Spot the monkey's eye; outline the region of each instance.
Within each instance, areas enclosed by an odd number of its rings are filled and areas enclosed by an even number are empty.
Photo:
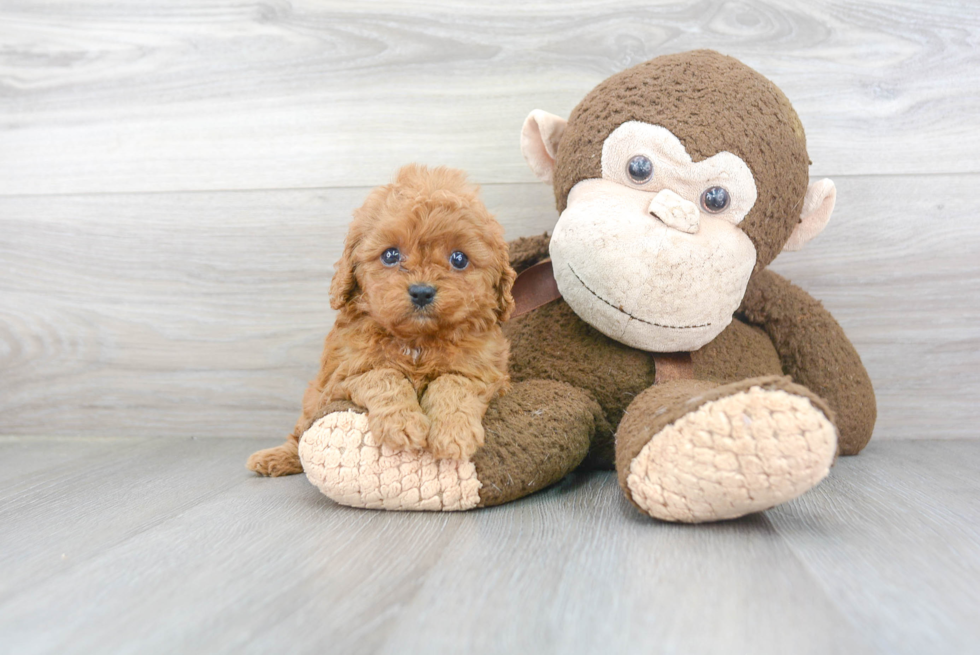
[[[463,270],[468,266],[469,260],[466,254],[460,251],[453,251],[449,257],[450,265],[457,270]]]
[[[380,259],[385,266],[390,267],[397,265],[401,259],[399,248],[392,247],[385,250]]]
[[[704,191],[701,197],[701,205],[704,210],[709,213],[719,213],[727,209],[730,204],[730,198],[729,194],[725,188],[718,186],[713,186]]]
[[[630,177],[635,183],[640,184],[649,180],[653,175],[654,169],[653,162],[647,157],[643,155],[636,155],[630,159],[627,165],[627,172]]]

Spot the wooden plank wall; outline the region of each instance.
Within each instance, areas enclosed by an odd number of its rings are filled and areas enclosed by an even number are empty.
[[[157,3],[96,0],[5,0],[0,6],[0,434],[52,436],[269,436],[271,443],[292,426],[305,381],[314,373],[321,340],[332,320],[325,294],[349,216],[368,191],[410,160],[469,170],[511,237],[544,232],[557,218],[549,188],[535,181],[521,158],[517,140],[523,119],[534,107],[566,115],[589,89],[614,72],[661,54],[708,47],[736,56],[774,80],[793,101],[808,131],[813,177],[833,177],[839,187],[838,209],[828,231],[800,253],[783,255],[774,266],[825,302],[851,335],[877,386],[880,416],[875,438],[977,438],[975,401],[980,393],[980,104],[980,6],[969,2],[711,2],[547,1],[371,3],[190,0]]]

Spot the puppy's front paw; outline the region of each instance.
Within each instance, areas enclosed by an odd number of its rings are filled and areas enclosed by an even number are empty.
[[[426,447],[431,424],[429,418],[421,411],[409,409],[400,409],[378,416],[368,416],[371,431],[379,437],[381,444],[387,446],[393,450],[413,450],[422,449]]]
[[[461,412],[454,412],[433,418],[433,423],[429,433],[428,450],[438,459],[469,460],[472,456],[484,443],[485,434],[481,419],[477,417],[473,417]]]

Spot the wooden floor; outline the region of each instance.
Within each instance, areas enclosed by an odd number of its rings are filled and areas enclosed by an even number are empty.
[[[841,459],[824,484],[785,506],[733,522],[694,526],[663,524],[643,517],[625,501],[611,473],[583,474],[545,492],[503,507],[460,514],[398,514],[341,508],[322,496],[301,476],[274,480],[254,478],[241,464],[258,442],[250,439],[4,440],[0,444],[0,651],[6,653],[323,653],[814,653],[976,653],[980,643],[980,441],[874,442],[860,457]]]

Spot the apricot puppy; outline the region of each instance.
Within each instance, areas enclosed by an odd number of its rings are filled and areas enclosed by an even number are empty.
[[[510,265],[502,228],[489,213],[462,171],[441,167],[432,169],[412,164],[401,169],[393,183],[373,190],[362,207],[356,210],[330,288],[331,307],[339,311],[335,324],[325,341],[320,371],[304,395],[302,415],[284,445],[254,453],[248,460],[248,468],[262,475],[277,476],[303,472],[297,452],[299,438],[328,402],[346,399],[367,409],[370,430],[392,449],[428,449],[436,458],[469,459],[484,442],[482,420],[491,399],[507,390],[509,346],[499,325],[514,310],[511,290],[516,275]]]

